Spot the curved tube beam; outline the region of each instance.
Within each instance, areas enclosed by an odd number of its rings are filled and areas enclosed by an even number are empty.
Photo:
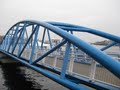
[[[95,35],[109,39],[114,41],[120,43],[120,37],[107,33],[97,30],[93,29],[80,26],[76,25],[69,24],[56,22],[47,22],[53,25],[57,26],[62,29],[65,30],[75,31],[84,32],[90,33]]]
[[[114,59],[103,52],[97,49],[89,44],[78,38],[72,35],[67,32],[66,32],[62,29],[49,23],[34,21],[22,21],[20,22],[19,22],[13,26],[13,27],[17,25],[18,24],[23,23],[32,24],[36,24],[46,28],[60,36],[65,39],[69,42],[77,47],[86,53],[102,65],[107,69],[110,71],[119,78],[120,78],[120,62],[118,62]],[[102,37],[104,37],[110,39],[116,42],[120,42],[120,37],[106,33],[103,32],[90,29],[91,30],[87,30],[85,31]],[[80,29],[80,27],[76,27],[78,28]],[[83,31],[85,30],[80,30],[82,31]],[[72,25],[71,27],[73,27]]]

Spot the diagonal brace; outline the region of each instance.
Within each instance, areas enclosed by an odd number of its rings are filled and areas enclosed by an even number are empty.
[[[34,34],[36,30],[37,26],[36,26],[31,34],[29,38],[25,44],[23,48],[19,54],[18,57],[20,57],[27,45]]]
[[[99,50],[103,51],[117,44],[117,42],[113,42],[104,47]]]
[[[64,40],[63,41],[51,49],[39,58],[32,63],[33,64],[37,63],[38,62],[51,53],[63,45],[68,41]]]

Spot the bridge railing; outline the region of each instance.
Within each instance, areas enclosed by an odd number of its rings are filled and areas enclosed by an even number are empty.
[[[94,62],[96,61],[94,60],[89,56],[83,52],[80,53],[76,55],[76,53],[75,55],[73,51],[71,54],[70,52],[69,63],[68,61],[67,72],[68,74],[76,76],[81,76],[87,78],[93,82],[97,81],[108,84],[114,86],[119,87],[120,85],[120,80],[116,77],[110,72],[103,67],[103,66],[98,63]],[[57,52],[49,56],[44,58],[45,59],[41,61],[40,64],[41,64],[52,67],[52,68],[60,70],[63,68],[61,67],[63,62],[63,55],[59,54],[62,52]],[[41,52],[36,53],[38,52],[35,53],[35,58],[39,57],[39,53]],[[119,60],[119,55],[117,54],[115,55],[117,60]],[[111,53],[110,55],[112,55]]]

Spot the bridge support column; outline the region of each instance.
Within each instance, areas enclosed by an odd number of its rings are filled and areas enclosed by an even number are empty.
[[[68,41],[66,48],[64,57],[63,64],[61,72],[61,78],[65,78],[65,76],[67,68],[69,56],[70,50],[70,45],[71,45]]]
[[[55,56],[54,62],[53,63],[53,67],[56,68],[56,67],[58,56]]]
[[[74,58],[71,58],[69,65],[69,69],[67,70],[69,70],[69,74],[71,74],[72,76],[74,64]],[[73,57],[73,56],[72,55],[72,57]]]
[[[90,81],[92,81],[93,82],[95,78],[96,67],[96,63],[98,63],[94,60],[92,60],[91,68],[90,73]]]

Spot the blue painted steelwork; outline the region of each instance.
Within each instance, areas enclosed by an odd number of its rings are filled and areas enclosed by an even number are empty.
[[[33,38],[32,36],[30,42],[32,48],[33,42],[32,44],[33,40]],[[36,28],[35,25],[32,25],[32,33],[35,28]]]
[[[11,53],[13,54],[14,51],[20,39],[23,32],[22,31],[21,29],[19,37],[18,36],[17,40],[14,45]]]
[[[21,51],[18,56],[19,58],[21,56],[25,48],[30,41],[33,36],[35,32],[37,27],[35,28],[34,29],[29,38],[23,47]]]
[[[63,40],[63,41],[48,51],[36,60],[31,64],[34,64],[38,62],[43,59],[43,58],[47,56],[54,51],[59,48],[66,43],[66,40]]]
[[[12,43],[12,39],[14,32],[13,31],[15,30],[12,30],[9,40],[9,42],[7,46],[6,51],[8,51],[11,41]],[[9,35],[10,31],[10,29],[8,33]]]
[[[41,45],[41,50],[43,47],[44,39],[45,37],[46,29],[45,27],[43,34]]]
[[[18,29],[16,29],[14,33],[13,37],[8,47],[8,50],[7,50],[9,53],[10,47],[11,47],[13,42],[15,41],[13,40],[17,38],[15,38],[18,32]],[[14,28],[10,28],[10,30],[13,29],[14,31]],[[7,35],[9,32],[8,30]],[[4,38],[3,39],[4,41]]]
[[[6,52],[2,51],[0,51],[1,52],[17,60],[27,66],[39,72],[49,78],[64,86],[73,90],[91,90],[87,88],[82,86],[83,85],[78,85],[74,83],[69,81],[70,80],[64,79],[59,78],[57,75],[56,75],[46,72],[45,70],[34,65],[31,65],[25,61],[10,54]]]
[[[22,36],[21,35],[20,39],[21,37],[19,47],[17,55],[19,55],[21,50],[23,46],[24,36],[26,28],[26,22],[23,27]]]
[[[26,33],[26,38],[28,41],[28,36],[27,29],[25,33]],[[30,44],[28,44],[29,49],[30,48]]]
[[[49,30],[47,30],[49,42],[50,44],[50,48],[52,48],[52,42],[50,36]]]
[[[66,48],[64,57],[62,69],[61,74],[61,78],[65,78],[65,76],[67,68],[69,56],[70,50],[70,43],[68,41]]]
[[[6,51],[7,46],[9,37],[8,38],[9,34],[8,32],[8,36],[7,34],[6,39],[4,47],[5,51]]]
[[[120,37],[110,34],[104,32],[98,31],[91,29],[75,25],[63,23],[53,22],[46,22],[28,21],[21,21],[12,26],[6,34],[3,39],[1,43],[0,42],[0,47],[3,47],[5,45],[6,45],[7,36],[8,36],[10,31],[14,31],[13,30],[16,26],[16,32],[15,30],[14,35],[11,36],[12,38],[7,47],[8,47],[7,52],[5,52],[4,47],[3,49],[1,48],[0,51],[1,52],[15,59],[28,66],[37,71],[50,78],[68,88],[76,90],[87,90],[86,86],[84,89],[84,86],[78,85],[78,82],[75,80],[79,80],[79,79],[72,77],[72,80],[69,78],[64,77],[68,74],[66,74],[66,69],[68,61],[68,55],[70,51],[70,45],[71,43],[74,47],[74,49],[78,48],[80,49],[102,65],[108,70],[112,73],[117,77],[120,78],[120,62],[118,62],[110,56],[106,54],[102,51],[100,50],[104,50],[109,48],[117,43],[120,43]],[[68,42],[66,49],[64,60],[62,65],[63,65],[61,72],[61,75],[59,76],[49,73],[51,72],[45,71],[37,65],[39,61],[40,61],[47,56],[52,53],[56,50],[62,46],[67,43]],[[79,38],[74,36],[73,33],[73,31],[85,32],[97,35],[98,36],[102,37],[112,40],[116,43],[113,43],[99,50],[89,44],[85,42]],[[50,44],[51,49],[47,51],[41,56],[39,56],[36,60],[32,61],[35,47],[37,42],[38,32],[40,30],[38,30],[40,26],[44,28],[44,30],[41,45],[41,49],[43,48],[44,38],[45,40],[45,35],[46,29],[48,33],[48,37]],[[50,31],[60,36],[60,37],[64,39],[57,45],[53,47],[52,44],[49,31]],[[29,61],[21,56],[27,45],[31,45],[31,54],[30,59]],[[29,37],[24,44],[22,43],[24,39],[24,35],[26,31],[26,28],[30,26],[32,26],[32,32]],[[103,88],[105,87],[100,84],[96,85],[93,83],[92,84],[89,82],[85,82],[84,84],[97,89],[101,88],[105,89]],[[19,46],[19,39],[22,40],[19,49],[19,54],[17,55],[13,55],[14,51],[18,44]],[[11,48],[12,46],[12,53],[8,51],[11,49]],[[20,29],[18,26],[18,25],[21,27]],[[15,37],[18,35],[20,37]],[[34,35],[34,39],[33,41],[33,37]],[[13,43],[14,41],[14,45],[12,45]],[[104,88],[108,89],[107,87]],[[17,34],[20,33],[19,35]],[[15,41],[13,40],[16,39]],[[22,27],[21,25],[22,23]],[[70,34],[69,32],[70,30]],[[53,71],[55,71],[54,69]],[[23,38],[20,38],[21,37]]]
[[[117,44],[117,42],[113,42],[109,44],[105,47],[101,48],[102,52],[103,51]]]
[[[15,47],[15,43],[17,42],[16,38],[17,40],[17,35],[19,31],[19,23],[16,27],[16,28],[15,32],[16,30],[15,35],[13,39],[13,41],[12,44],[13,42],[12,49]]]
[[[34,40],[32,48],[31,54],[30,58],[29,63],[32,64],[33,55],[34,55],[35,48],[37,41],[38,34],[39,30],[39,26],[37,24],[36,28],[35,37],[34,35]]]
[[[120,37],[107,33],[97,30],[93,29],[80,26],[69,24],[64,23],[52,22],[47,22],[49,23],[56,26],[60,26],[58,27],[64,30],[77,31],[90,33],[95,35],[103,37],[114,41],[120,43]]]

